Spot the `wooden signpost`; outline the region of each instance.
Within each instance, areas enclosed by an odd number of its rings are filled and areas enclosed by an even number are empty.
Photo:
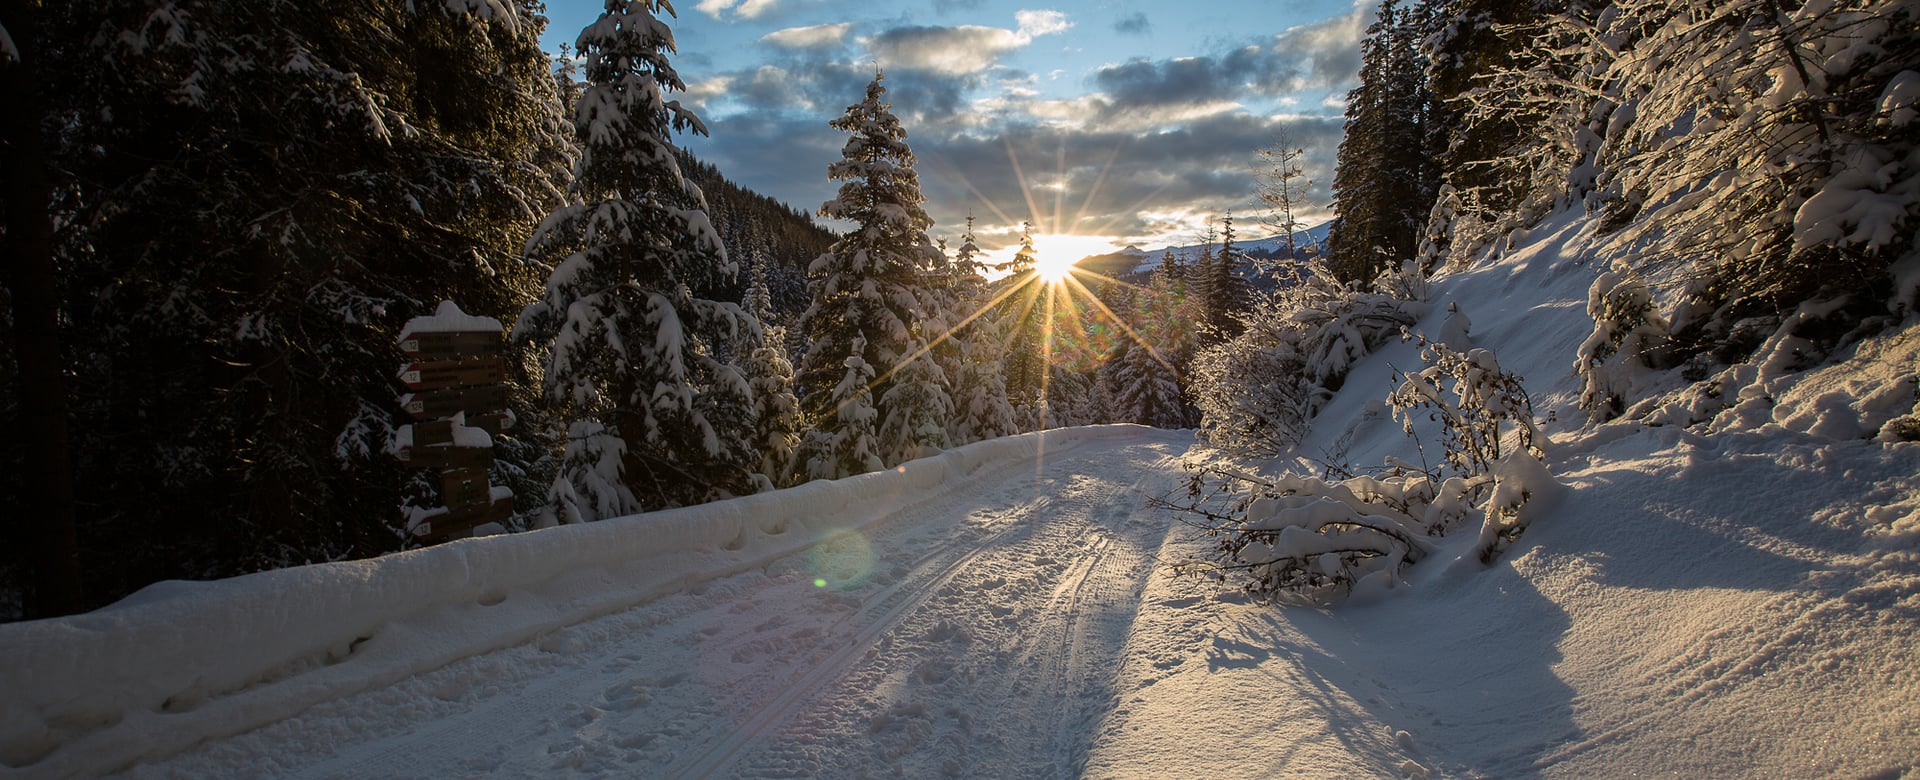
[[[397,378],[411,391],[399,396],[402,408],[419,422],[401,427],[395,437],[399,458],[413,467],[441,469],[441,506],[423,509],[408,507],[408,532],[430,543],[469,536],[476,526],[505,520],[512,512],[512,491],[489,484],[489,471],[493,461],[492,437],[511,426],[501,325],[496,319],[467,315],[451,302],[442,302],[434,315],[414,318],[403,328],[398,344],[410,361],[402,365]]]

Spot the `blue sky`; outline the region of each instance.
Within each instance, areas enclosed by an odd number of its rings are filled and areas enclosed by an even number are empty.
[[[1306,150],[1316,218],[1323,218],[1345,96],[1358,70],[1358,42],[1374,5],[1336,0],[1186,0],[1180,3],[923,0],[900,4],[822,0],[706,0],[676,4],[677,18],[667,17],[680,49],[673,62],[690,89],[678,97],[707,121],[712,137],[676,139],[739,183],[809,211],[833,195],[837,185],[826,178],[827,163],[838,159],[845,136],[826,125],[860,97],[876,66],[884,70],[894,111],[908,131],[937,235],[955,239],[971,209],[982,246],[991,250],[1015,241],[1022,220],[1033,219],[1036,232],[1093,236],[1087,247],[1189,243],[1211,218],[1233,209],[1240,234],[1260,233],[1254,173],[1257,150],[1284,136]],[[592,0],[549,0],[548,50],[572,39],[603,7]]]

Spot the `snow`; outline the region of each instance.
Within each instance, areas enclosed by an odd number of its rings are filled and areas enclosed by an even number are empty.
[[[495,318],[465,314],[453,301],[442,301],[438,305],[434,314],[411,318],[403,327],[398,341],[405,341],[410,335],[418,333],[479,332],[500,333],[503,329],[501,323]]]
[[[1588,292],[1619,251],[1586,216],[1557,214],[1475,270],[1437,280],[1419,330],[1522,376],[1553,445],[1543,458],[1515,455],[1494,467],[1498,507],[1525,493],[1520,513],[1479,518],[1486,530],[1524,521],[1528,529],[1488,565],[1471,528],[1439,538],[1402,574],[1330,610],[1257,603],[1212,581],[1172,575],[1164,564],[1203,551],[1211,540],[1143,499],[1178,487],[1181,461],[1218,458],[1192,447],[1192,434],[1123,426],[1064,429],[980,442],[884,471],[696,507],[451,543],[369,560],[301,567],[206,583],[162,582],[94,614],[0,627],[0,777],[407,776],[723,776],[1716,777],[1903,777],[1920,769],[1920,443],[1870,439],[1890,419],[1913,412],[1920,329],[1913,321],[1856,345],[1837,366],[1788,372],[1784,337],[1690,413],[1589,423],[1571,358],[1592,332]],[[1436,461],[1382,417],[1396,371],[1422,365],[1419,343],[1390,343],[1358,361],[1301,446],[1295,473],[1320,474],[1318,459],[1339,457],[1352,467]],[[1260,506],[1295,523],[1352,516],[1356,507],[1334,494]],[[1348,483],[1348,491],[1401,489],[1378,479]],[[1461,513],[1460,502],[1435,499],[1427,514]]]

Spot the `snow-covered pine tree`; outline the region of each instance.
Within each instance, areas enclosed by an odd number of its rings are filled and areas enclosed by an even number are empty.
[[[933,222],[926,214],[907,134],[886,102],[882,76],[877,73],[863,99],[830,125],[850,134],[841,160],[829,165],[829,179],[843,182],[837,197],[821,205],[820,216],[849,221],[855,226],[809,267],[812,303],[801,321],[808,343],[799,374],[803,405],[815,426],[808,445],[810,462],[833,465],[812,474],[839,477],[865,470],[872,460],[858,454],[857,435],[843,426],[859,424],[859,415],[848,416],[847,404],[866,394],[881,401],[875,411],[883,418],[903,414],[907,420],[922,413],[918,407],[890,408],[888,400],[939,399],[949,394],[943,381],[921,393],[892,396],[893,385],[908,380],[898,375],[899,369],[924,346],[916,332],[927,308],[922,289],[940,260],[926,232]],[[873,386],[856,392],[845,386],[848,378],[867,370]],[[868,451],[883,461],[902,457],[903,452]],[[913,381],[931,381],[939,372],[913,372]],[[901,421],[893,427],[903,430],[914,426]]]
[[[890,463],[900,463],[952,445],[947,428],[953,417],[954,406],[945,374],[930,352],[924,350],[897,367],[885,395],[878,399],[883,412],[878,433],[883,459]]]
[[[579,79],[579,68],[571,44],[563,41],[559,47],[559,53],[554,59],[553,71],[558,99],[565,116],[571,119],[584,88]]]
[[[793,370],[787,355],[785,328],[774,323],[774,313],[766,276],[765,256],[750,256],[753,277],[746,296],[747,312],[761,325],[763,338],[749,353],[741,366],[753,389],[754,446],[759,452],[758,472],[770,487],[789,487],[794,482],[799,432],[804,424],[798,400],[793,390]]]
[[[952,308],[948,316],[955,326],[965,323],[948,341],[949,350],[936,349],[935,354],[942,356],[953,393],[954,416],[950,433],[953,443],[962,444],[1007,435],[1016,431],[1014,411],[1008,401],[997,322],[990,314],[992,288],[987,284],[974,232],[974,217],[969,214],[966,228],[952,262],[953,289]]]
[[[570,430],[566,459],[552,495],[564,520],[576,521],[695,503],[750,491],[754,466],[752,391],[740,369],[725,358],[751,349],[760,337],[758,325],[736,305],[698,298],[693,290],[715,288],[736,272],[704,211],[703,193],[683,176],[670,136],[675,130],[705,131],[696,117],[664,94],[686,89],[667,57],[675,49],[671,30],[655,13],[672,9],[664,0],[607,0],[602,15],[580,33],[576,43],[585,60],[586,86],[575,115],[575,129],[585,149],[576,170],[572,204],[553,210],[528,243],[527,260],[549,270],[545,294],[523,312],[515,333],[547,349],[544,390]]]
[[[1008,402],[1014,410],[1017,430],[1038,430],[1045,425],[1048,338],[1050,334],[1047,328],[1052,316],[1053,292],[1035,273],[1037,254],[1033,244],[1031,222],[1023,222],[1019,248],[1009,260],[995,265],[994,272],[1004,274],[996,283],[996,296],[1004,295],[996,312],[1001,338],[1001,359]]]
[[[1055,428],[1094,424],[1103,418],[1105,411],[1097,402],[1092,374],[1050,360],[1048,367],[1044,428]]]
[[[1328,265],[1341,280],[1365,284],[1385,269],[1414,256],[1436,192],[1425,124],[1431,101],[1418,46],[1423,19],[1394,0],[1384,1],[1362,44],[1360,84],[1348,94],[1345,136],[1340,146],[1333,185],[1336,218],[1328,238]]]
[[[849,353],[843,360],[843,374],[822,397],[823,407],[814,418],[812,428],[803,440],[800,456],[809,479],[836,479],[885,468],[877,432],[879,414],[873,402],[874,371],[861,355],[865,352],[864,339],[856,335],[848,345]]]
[[[394,333],[405,320],[451,298],[474,313],[507,316],[538,288],[538,278],[515,262],[525,233],[561,198],[569,152],[554,123],[554,86],[538,42],[541,23],[531,2],[459,3],[104,0],[42,6],[46,99],[60,131],[46,136],[56,181],[62,320],[70,324],[73,413],[77,489],[92,506],[82,541],[93,598],[111,599],[157,579],[218,577],[284,564],[380,553],[402,545],[395,508],[407,474],[385,451],[396,419]]]
[[[1186,421],[1183,396],[1177,371],[1157,350],[1129,341],[1122,342],[1107,366],[1111,379],[1112,410],[1113,420],[1165,428],[1185,427]]]

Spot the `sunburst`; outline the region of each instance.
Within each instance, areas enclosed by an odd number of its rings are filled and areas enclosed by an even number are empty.
[[[1020,183],[1035,224],[1048,225],[1051,229],[1033,236],[1036,266],[1021,272],[1020,278],[1003,281],[999,291],[958,323],[925,342],[918,350],[870,381],[869,390],[888,381],[901,367],[919,359],[981,318],[1007,305],[1023,319],[1036,307],[1043,313],[1041,346],[1044,364],[1053,364],[1060,320],[1081,323],[1082,328],[1104,321],[1121,332],[1170,372],[1180,373],[1158,346],[1148,341],[1083,282],[1081,278],[1151,294],[1151,289],[1078,267],[1078,262],[1086,257],[1114,252],[1113,240],[1094,234],[1067,233],[1065,223],[1079,223],[1100,188],[1119,150],[1118,146],[1106,161],[1099,176],[1076,215],[1069,219],[1064,213],[1064,188],[1057,188],[1052,219],[1041,219],[1031,185],[1010,143],[1006,146],[1010,163]],[[957,168],[942,166],[993,213],[1009,224],[1017,221],[989,199]],[[1039,390],[1043,421],[1048,400],[1048,372],[1042,372]],[[1035,464],[1036,472],[1045,465],[1044,441]],[[1065,161],[1062,153],[1058,178],[1065,181]],[[1142,199],[1141,206],[1158,194],[1158,190]],[[1003,352],[1010,347],[1011,335],[1001,346]]]

